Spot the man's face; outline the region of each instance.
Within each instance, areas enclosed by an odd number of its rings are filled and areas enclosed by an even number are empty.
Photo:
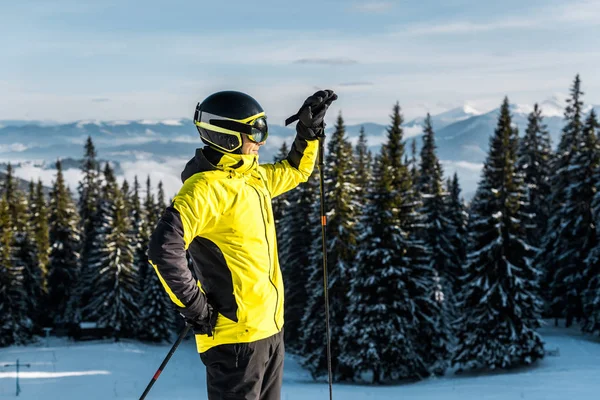
[[[246,155],[253,154],[258,154],[259,149],[264,143],[265,145],[265,141],[258,143],[251,141],[245,134],[241,134],[242,138],[242,144],[241,153]]]

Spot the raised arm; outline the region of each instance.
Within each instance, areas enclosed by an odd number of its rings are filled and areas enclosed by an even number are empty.
[[[302,182],[306,182],[312,173],[318,153],[318,138],[324,136],[324,120],[325,114],[330,104],[337,99],[337,95],[331,90],[319,91],[307,98],[297,114],[298,122],[296,126],[297,134],[286,159],[278,163],[261,165],[261,171],[265,176],[268,189],[271,193],[271,197],[275,197],[295,187]]]

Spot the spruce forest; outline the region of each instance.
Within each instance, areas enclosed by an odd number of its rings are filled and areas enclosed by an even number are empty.
[[[594,112],[586,113],[579,75],[571,86],[560,143],[552,145],[540,108],[535,105],[525,132],[518,132],[511,120],[508,98],[504,98],[474,198],[465,204],[457,175],[446,179],[436,152],[436,139],[429,115],[424,122],[420,155],[404,138],[402,109],[398,103],[392,106],[386,141],[377,155],[368,150],[368,133],[363,130],[355,147],[347,138],[342,113],[337,116],[334,133],[327,137],[324,169],[332,366],[335,381],[385,382],[422,379],[446,373],[450,369],[507,369],[534,363],[545,356],[544,342],[537,332],[544,319],[569,326],[576,324],[585,332],[600,336],[600,245],[596,223],[600,218],[600,125]],[[168,202],[159,181],[156,198],[150,180],[118,183],[110,164],[100,165],[91,137],[84,147],[83,178],[76,189],[65,185],[60,160],[49,196],[44,193],[41,181],[31,183],[27,193],[18,189],[10,165],[1,186],[0,211],[0,346],[30,343],[42,335],[44,326],[65,333],[76,323],[93,322],[107,330],[111,338],[170,342],[183,324],[146,257],[149,237]],[[285,284],[285,336],[287,352],[298,354],[315,379],[327,374],[322,248],[321,241],[319,173],[317,168],[308,182],[273,200],[280,262]],[[276,159],[285,159],[289,146],[284,143]]]

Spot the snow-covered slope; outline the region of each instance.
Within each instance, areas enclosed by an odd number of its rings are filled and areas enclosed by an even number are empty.
[[[533,367],[489,373],[448,374],[444,377],[410,384],[378,386],[334,384],[333,394],[335,399],[354,400],[415,399],[426,400],[597,400],[600,387],[600,342],[598,338],[584,336],[575,328],[569,329],[547,326],[541,330],[547,350],[559,350],[559,356],[548,356]],[[51,337],[47,346],[43,340],[38,344],[26,347],[0,348],[0,366],[18,360],[22,363],[30,363],[31,367],[21,367],[20,382],[22,391],[19,398],[25,400],[41,399],[52,400],[87,400],[138,399],[169,349],[169,345],[149,345],[131,341],[112,342],[72,342]],[[177,400],[206,399],[205,372],[192,340],[186,340],[176,352],[148,396],[147,400]],[[313,382],[308,372],[301,368],[296,357],[286,355],[282,400],[328,399],[328,387],[325,381],[318,383]],[[15,368],[1,368],[0,373],[0,398],[6,399],[15,397]]]

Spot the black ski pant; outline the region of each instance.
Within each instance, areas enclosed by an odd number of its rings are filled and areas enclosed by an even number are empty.
[[[208,400],[280,400],[283,373],[284,353],[283,331],[270,337],[250,343],[228,344],[216,346],[199,355],[206,368],[207,376]]]

